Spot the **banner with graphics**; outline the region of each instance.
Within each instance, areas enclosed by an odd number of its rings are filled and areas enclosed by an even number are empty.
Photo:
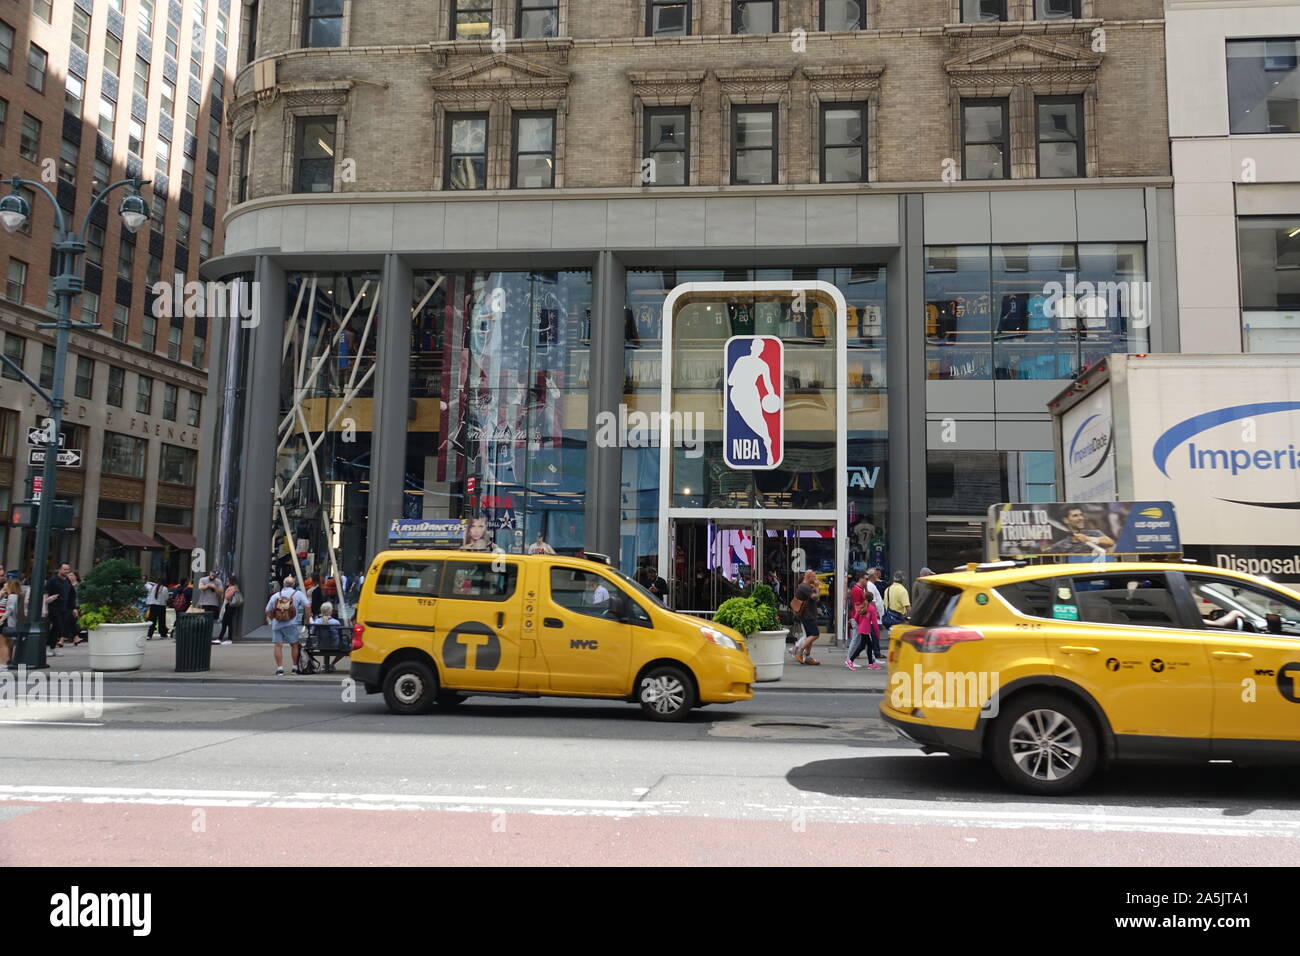
[[[400,547],[421,547],[432,548],[447,547],[458,548],[464,543],[466,532],[466,522],[460,519],[391,519],[389,530],[389,546]]]
[[[741,335],[732,337],[725,343],[724,416],[724,460],[731,469],[770,470],[780,465],[784,457],[784,353],[782,340],[774,336]]]
[[[1100,502],[1006,503],[989,508],[989,559],[996,560],[1067,557],[1077,560],[1114,560],[1110,556],[1148,555],[1153,556],[1180,555],[1182,548],[1174,507],[1169,501],[1143,501],[1139,502]]]

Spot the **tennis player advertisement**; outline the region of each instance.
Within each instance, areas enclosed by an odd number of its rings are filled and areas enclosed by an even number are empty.
[[[1098,561],[1177,555],[1182,553],[1174,507],[1169,501],[1142,501],[1138,502],[1097,502],[1003,503],[990,507],[988,552],[991,560],[1043,558],[1073,560]]]

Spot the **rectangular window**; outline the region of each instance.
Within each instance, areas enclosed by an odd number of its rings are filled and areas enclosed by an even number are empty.
[[[3,144],[7,121],[8,101],[0,97],[0,144]]]
[[[228,18],[226,13],[218,11],[216,25],[216,37],[217,43],[224,47],[228,45]]]
[[[1177,611],[1164,574],[1145,572],[1139,574],[1109,574],[1074,578],[1073,583],[1079,621],[1086,623],[1175,628],[1179,626]]]
[[[210,257],[213,239],[213,231],[211,227],[203,226],[201,232],[201,236],[199,246],[199,254],[200,260],[205,260]]]
[[[177,241],[182,244],[188,245],[188,239],[191,228],[191,215],[185,211],[177,209]]]
[[[39,161],[39,142],[42,125],[41,121],[24,112],[20,137],[19,152],[21,157],[34,163]]]
[[[682,186],[689,185],[689,108],[658,108],[645,110],[644,155],[649,161],[647,185]]]
[[[246,62],[252,62],[257,57],[257,36],[259,12],[259,1],[255,0],[246,6],[245,24],[247,40],[246,51]]]
[[[152,352],[156,350],[157,342],[157,318],[151,315],[146,314],[143,319],[141,339],[141,347],[147,351]]]
[[[75,184],[79,157],[79,148],[77,144],[63,138],[60,145],[60,149],[58,175],[60,180],[69,184]]]
[[[201,406],[202,397],[199,393],[191,391],[189,393],[187,419],[187,425],[196,427],[200,424]]]
[[[1063,97],[1040,97],[1036,99],[1037,121],[1038,172],[1039,178],[1073,178],[1086,176],[1083,137],[1083,98],[1079,96]]]
[[[185,124],[186,132],[192,136],[197,136],[197,125],[199,109],[199,103],[192,99],[187,99],[187,108]]]
[[[203,368],[205,363],[206,353],[206,341],[204,337],[195,335],[192,340],[192,364],[198,368]]]
[[[110,366],[108,371],[107,402],[111,407],[123,407],[124,370],[117,367]]]
[[[1081,0],[1035,0],[1035,18],[1039,20],[1054,20],[1077,19],[1081,18]]]
[[[134,264],[134,244],[123,241],[119,243],[118,276],[124,279],[130,280],[132,276]]]
[[[492,561],[447,561],[443,575],[442,598],[450,600],[478,600],[499,602],[510,598],[515,590],[518,566],[515,562],[507,562],[505,571],[494,571]]]
[[[83,51],[89,51],[90,15],[74,3],[72,9],[71,42]]]
[[[201,49],[196,47],[192,50],[189,68],[190,76],[197,81],[201,81],[202,77],[202,53]]]
[[[140,521],[141,515],[141,508],[139,503],[107,499],[101,499],[98,503],[97,516],[104,519],[134,522]]]
[[[968,180],[1010,179],[1009,125],[1007,119],[1008,104],[1006,99],[971,99],[962,101],[963,178]]]
[[[110,140],[114,139],[115,131],[116,105],[113,101],[105,99],[100,99],[98,129],[100,133]]]
[[[137,55],[136,62],[133,92],[147,99],[149,90],[150,66],[149,61]]]
[[[174,385],[164,383],[163,418],[169,421],[177,421],[177,416],[178,388]]]
[[[303,47],[337,47],[342,46],[343,0],[305,0],[304,9]]]
[[[434,560],[397,560],[385,563],[376,582],[375,589],[376,594],[433,598],[439,598],[439,585],[442,562]]]
[[[147,376],[139,375],[137,381],[137,392],[136,409],[138,413],[148,415],[152,413],[153,379]]]
[[[215,174],[208,173],[205,177],[204,200],[205,204],[212,206],[216,205],[217,179]]]
[[[18,303],[23,303],[28,269],[27,263],[10,257],[8,264],[6,295],[9,300]]]
[[[492,0],[452,0],[450,40],[487,39],[492,31]]]
[[[169,19],[165,31],[165,47],[166,53],[174,59],[178,59],[179,42],[179,33],[180,29],[179,22]]]
[[[170,144],[165,140],[159,138],[155,140],[156,149],[155,158],[155,174],[161,174],[165,175],[168,173],[170,164]]]
[[[866,149],[866,132],[867,110],[864,104],[822,104],[822,162],[821,166],[822,182],[867,182]]]
[[[29,44],[27,79],[27,84],[39,92],[44,93],[48,55],[46,51],[34,44]]]
[[[161,110],[162,114],[169,117],[173,117],[175,106],[175,98],[176,92],[174,83],[163,76],[161,83]]]
[[[684,36],[690,34],[691,14],[690,0],[647,0],[647,19],[646,32],[648,36]]]
[[[77,356],[74,386],[74,394],[80,398],[91,399],[93,390],[93,375],[94,363],[92,359],[82,356]]]
[[[102,228],[93,224],[87,227],[86,238],[87,249],[86,254],[87,261],[102,267],[105,241],[104,232]]]
[[[160,505],[155,508],[155,523],[160,524],[188,527],[192,525],[193,510]]]
[[[118,304],[114,306],[112,335],[114,339],[123,342],[128,340],[129,312],[126,306]],[[123,244],[122,249],[132,248],[127,244]]]
[[[105,33],[104,50],[104,69],[115,75],[120,75],[122,47],[121,40],[109,33]]]
[[[145,468],[147,441],[127,435],[105,430],[101,469],[103,473],[122,477],[141,478],[145,477]]]
[[[208,147],[209,151],[219,153],[221,145],[220,136],[220,128],[214,123],[210,123],[208,131],[209,142]]]
[[[778,177],[777,132],[777,106],[732,106],[732,130],[731,183],[736,184],[776,184]]]
[[[512,183],[515,188],[552,188],[554,181],[555,113],[517,112],[513,116],[513,128]]]
[[[38,381],[42,388],[48,389],[53,387],[53,383],[55,359],[55,348],[48,345],[42,345],[40,369]]]
[[[1007,0],[961,0],[962,10],[962,22],[970,23],[1007,21]]]
[[[821,30],[826,31],[851,31],[865,29],[865,0],[821,0]]]
[[[150,254],[148,260],[146,278],[147,284],[151,287],[159,282],[161,278],[162,261],[162,257],[158,255]],[[160,236],[162,231],[159,231]]]
[[[181,186],[183,190],[189,191],[193,191],[193,178],[195,167],[194,158],[186,155],[182,159]]]
[[[444,188],[451,190],[465,190],[482,189],[486,187],[487,133],[488,114],[451,114],[447,115],[445,158]]]
[[[36,15],[42,20],[47,23],[52,23],[52,0],[34,0],[33,5],[33,9]]]
[[[174,361],[180,361],[180,351],[182,335],[182,330],[174,325],[168,328],[168,343],[167,352],[168,358]]]
[[[81,302],[81,321],[84,323],[97,323],[100,299],[97,293],[83,291],[80,296]]]
[[[138,157],[142,155],[143,151],[144,130],[143,123],[133,118],[129,122],[128,145],[128,151],[132,154]]]
[[[1278,37],[1280,38],[1227,40],[1227,71],[1230,129],[1231,134],[1300,133],[1300,37]]]
[[[139,29],[146,34],[152,34],[153,28],[154,6],[153,0],[139,0],[137,11]]]
[[[1300,308],[1300,216],[1270,218],[1241,217],[1237,221],[1238,245],[1243,311],[1244,349],[1249,352],[1300,352],[1300,332],[1293,317],[1295,311]]]
[[[73,74],[69,73],[65,80],[65,111],[74,116],[80,118],[84,102],[84,82]]]
[[[12,72],[12,56],[15,38],[15,30],[7,23],[0,20],[0,68],[7,72]]]
[[[251,157],[251,136],[247,134],[238,140],[237,146],[238,166],[238,173],[236,183],[236,203],[242,203],[248,199],[248,174]]]
[[[333,186],[336,118],[331,116],[297,118],[297,169],[294,192],[332,192]]]
[[[174,484],[193,486],[195,482],[197,454],[194,450],[163,443],[160,445],[159,468],[159,480]]]
[[[522,38],[549,38],[558,36],[559,0],[520,0],[517,13],[518,35]]]
[[[96,195],[100,193],[110,182],[111,170],[111,166],[107,163],[100,159],[96,158],[93,164],[92,181],[92,193]],[[100,244],[102,245],[102,230]]]
[[[26,338],[6,332],[4,336],[4,355],[21,368],[25,363],[25,352]],[[15,381],[21,380],[17,372],[12,369],[7,364],[0,367],[0,376]]]
[[[779,26],[778,7],[777,0],[732,0],[732,34],[769,34],[778,32]]]

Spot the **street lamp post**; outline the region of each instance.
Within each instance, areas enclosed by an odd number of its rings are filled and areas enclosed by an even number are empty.
[[[31,216],[30,206],[18,191],[23,186],[39,189],[50,201],[55,213],[56,239],[54,244],[57,274],[51,277],[51,288],[59,300],[58,321],[37,324],[39,329],[57,329],[52,391],[48,392],[26,374],[23,369],[2,353],[0,359],[34,389],[51,409],[45,424],[46,451],[43,464],[41,498],[38,515],[26,633],[18,637],[10,667],[43,668],[47,666],[45,641],[37,602],[42,601],[48,561],[55,499],[59,437],[65,403],[63,397],[65,366],[71,330],[100,329],[98,322],[76,323],[71,322],[71,303],[83,290],[84,282],[77,270],[77,260],[85,252],[84,233],[97,206],[114,190],[127,185],[131,190],[120,206],[119,213],[127,228],[133,233],[150,218],[148,207],[139,193],[140,187],[150,181],[136,177],[112,183],[92,199],[83,221],[81,234],[69,232],[64,215],[55,198],[43,184],[15,176],[0,182],[10,186],[12,193],[0,200],[0,223],[9,233],[21,228]]]

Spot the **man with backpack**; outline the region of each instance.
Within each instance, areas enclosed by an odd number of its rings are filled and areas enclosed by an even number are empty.
[[[266,618],[272,629],[272,637],[277,676],[284,676],[282,644],[286,642],[290,644],[293,663],[293,673],[300,673],[300,645],[301,631],[300,624],[304,610],[309,607],[309,600],[303,592],[295,587],[297,579],[292,575],[283,578],[283,588],[271,595],[265,609]]]
[[[160,639],[165,640],[169,637],[167,621],[167,614],[169,595],[169,589],[163,581],[159,580],[146,583],[146,605],[149,624],[149,628],[146,639],[151,641],[156,627],[160,634]]]

